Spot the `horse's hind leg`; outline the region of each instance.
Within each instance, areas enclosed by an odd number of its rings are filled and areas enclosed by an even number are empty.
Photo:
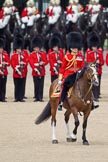
[[[71,112],[72,111],[67,110],[64,115],[65,116],[66,130],[66,138],[67,142],[71,142],[72,140],[70,135],[69,126],[69,119]]]
[[[52,118],[51,119],[52,133],[52,142],[53,144],[57,144],[58,142],[57,138],[56,137],[56,116],[57,106],[56,102],[52,101],[53,104],[51,104],[51,112]]]

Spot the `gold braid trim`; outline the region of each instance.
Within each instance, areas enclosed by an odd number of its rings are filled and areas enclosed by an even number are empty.
[[[73,57],[70,61],[66,55],[65,57],[68,62],[66,69],[66,70],[70,68],[74,63],[75,65],[76,59],[76,55],[73,55]],[[71,61],[71,65],[70,63]],[[70,65],[69,66],[69,64],[70,64]]]

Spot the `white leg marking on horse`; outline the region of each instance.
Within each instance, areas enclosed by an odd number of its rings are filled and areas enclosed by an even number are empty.
[[[70,122],[66,123],[66,137],[69,138],[70,138],[70,134],[69,127],[69,123]]]
[[[76,135],[72,133],[71,137],[73,138],[71,139],[77,139],[77,136]]]
[[[52,124],[52,140],[56,140],[56,127],[54,121]]]

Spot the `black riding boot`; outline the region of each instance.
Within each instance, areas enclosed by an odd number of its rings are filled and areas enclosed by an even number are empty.
[[[93,110],[99,107],[99,105],[94,105],[94,103],[93,101],[92,108],[91,110]]]
[[[64,84],[64,86],[61,94],[60,101],[58,106],[58,110],[60,110],[61,112],[63,103],[67,96],[67,93],[70,87],[72,87],[75,82],[77,73],[75,73],[70,75],[65,79]],[[69,104],[69,103],[68,102],[68,104]]]
[[[62,109],[63,103],[67,95],[67,92],[69,88],[65,87],[64,87],[61,93],[60,102],[59,100],[58,110],[61,111],[62,111]]]

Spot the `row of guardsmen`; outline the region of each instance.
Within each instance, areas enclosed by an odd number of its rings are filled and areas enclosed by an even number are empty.
[[[22,11],[21,16],[19,13],[18,8],[15,7],[13,1],[14,0],[5,0],[4,4],[3,5],[2,9],[0,9],[0,29],[3,29],[8,24],[11,17],[11,15],[16,14],[16,16],[18,20],[18,25],[21,25],[22,28],[25,28],[27,25],[28,30],[33,26],[34,22],[34,20],[38,20],[40,17],[41,16],[39,11],[35,4],[34,0],[29,0],[26,2],[26,6]],[[99,12],[100,11],[104,8],[103,7],[100,3],[99,5],[99,0],[91,0],[88,2],[90,3],[86,5],[85,10],[83,7],[79,2],[79,0],[69,0],[69,5],[67,6],[65,10],[66,16],[66,24],[68,24],[71,20],[71,22],[76,23],[79,17],[85,12],[89,12],[91,15],[91,21],[92,25],[94,24],[98,16]],[[48,24],[50,24],[51,25],[56,23],[59,19],[61,15],[63,10],[62,9],[60,5],[61,0],[50,0],[50,4],[49,5],[46,9],[45,13],[48,17]]]
[[[27,50],[24,49],[24,43],[23,36],[18,34],[14,39],[13,46],[13,53],[9,59],[8,54],[4,49],[5,43],[4,37],[0,37],[0,100],[1,102],[5,102],[6,92],[6,87],[8,71],[8,66],[9,68],[10,64],[13,70],[14,92],[14,101],[16,102],[21,101],[19,102],[24,102],[25,91],[25,87],[28,70],[27,68],[28,64],[29,63],[32,69],[32,74],[34,86],[34,96],[35,100],[33,101],[38,101],[42,102],[43,100],[44,81],[46,73],[45,71],[45,67],[49,62],[50,68],[51,82],[58,78],[59,72],[59,70],[65,58],[69,64],[73,61],[69,58],[71,57],[68,58],[68,48],[65,55],[63,48],[62,50],[62,41],[61,36],[55,33],[50,39],[49,42],[49,49],[48,54],[44,51],[43,50],[43,40],[41,36],[39,35],[35,35],[32,40],[31,42],[32,52],[29,54]],[[106,61],[103,57],[103,51],[100,47],[100,38],[96,32],[92,32],[89,36],[87,40],[88,46],[88,48],[86,52],[85,59],[88,62],[92,62],[96,61],[97,68],[99,81],[100,83],[98,87],[93,87],[93,90],[94,98],[97,102],[100,96],[100,88],[102,72],[102,65],[103,67],[105,61],[107,66],[108,66],[108,52],[106,55]],[[79,39],[77,38],[71,37],[72,41],[67,39],[67,46],[72,43],[72,45],[76,47],[77,44],[79,44]],[[76,56],[74,61],[77,63],[77,61],[82,61],[82,55],[84,58],[82,51],[80,50]],[[70,53],[71,56],[75,55],[72,53]],[[76,33],[78,32],[74,32],[72,33]],[[76,68],[75,66],[74,69]]]

